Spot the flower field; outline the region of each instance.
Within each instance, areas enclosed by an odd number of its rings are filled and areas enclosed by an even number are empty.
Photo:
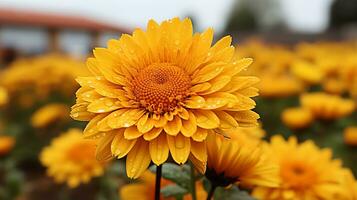
[[[190,18],[174,18],[160,22],[149,20],[146,27],[107,41],[107,46],[94,48],[92,53],[82,60],[58,52],[18,58],[12,62],[3,66],[0,71],[0,199],[33,200],[51,199],[66,200],[76,199],[97,200],[157,200],[161,199],[194,200],[216,199],[263,200],[357,200],[357,68],[357,40],[300,42],[289,44],[274,43],[255,38],[246,40],[238,44],[232,43],[232,36],[215,37],[212,27],[196,33]]]

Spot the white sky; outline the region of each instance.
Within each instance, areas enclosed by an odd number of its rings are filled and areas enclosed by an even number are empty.
[[[193,16],[196,21],[198,30],[201,30],[207,27],[212,27],[219,31],[221,31],[228,16],[231,8],[235,0],[0,0],[0,7],[10,7],[35,10],[63,13],[79,14],[85,16],[92,17],[99,20],[105,21],[110,23],[123,25],[127,27],[144,27],[147,21],[152,18],[159,21],[177,16],[183,17],[186,16]],[[326,28],[327,23],[328,7],[333,0],[280,0],[282,6],[284,17],[291,29],[303,32],[318,32]]]

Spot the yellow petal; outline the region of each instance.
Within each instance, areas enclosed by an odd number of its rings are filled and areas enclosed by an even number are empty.
[[[256,126],[257,124],[257,120],[259,119],[259,115],[253,111],[248,110],[248,111],[230,112],[228,113],[230,114],[236,119],[240,127],[241,126],[245,127],[248,126]]]
[[[179,164],[182,164],[186,162],[190,153],[190,138],[188,138],[182,135],[183,134],[178,134],[177,136],[173,136],[167,135],[167,141],[170,151],[171,154],[175,162]]]
[[[206,143],[205,141],[201,142],[197,142],[193,140],[191,140],[191,152],[199,161],[203,162],[207,162],[207,154]]]
[[[199,173],[204,174],[205,174],[207,163],[205,162],[203,162],[199,160],[192,154],[190,154],[189,158],[192,163],[194,166],[196,170],[198,170]]]
[[[137,140],[136,139],[132,140],[128,140],[124,138],[124,131],[125,130],[121,129],[116,134],[111,145],[111,148],[112,154],[119,158],[119,159],[127,155],[130,150],[132,149],[135,144]]]
[[[127,80],[124,76],[114,71],[115,68],[119,66],[116,65],[121,62],[117,59],[117,56],[113,55],[108,49],[102,48],[95,48],[93,52],[99,66],[101,66],[97,68],[100,70],[101,74],[103,74],[106,79],[115,84],[122,85],[126,85]]]
[[[161,128],[153,128],[152,130],[144,134],[143,138],[148,141],[150,141],[156,138],[161,133],[163,129]]]
[[[137,178],[148,168],[151,161],[151,157],[148,153],[148,142],[147,142],[142,139],[138,139],[138,140],[135,145],[130,151],[127,156],[126,161],[126,168],[127,176],[134,179]]]
[[[204,97],[206,101],[206,103],[204,107],[202,108],[207,109],[214,109],[221,108],[223,104],[226,107],[230,108],[238,104],[239,102],[239,100],[236,95],[231,94],[226,92],[217,92],[212,94],[206,95]]]
[[[227,85],[221,90],[229,93],[235,92],[235,91],[244,89],[253,85],[259,82],[259,80],[257,77],[251,76],[237,76],[233,77],[230,83],[230,84]]]
[[[195,141],[200,142],[204,141],[206,139],[208,132],[206,129],[198,128],[196,132],[193,134],[191,138]]]
[[[220,128],[227,129],[234,128],[239,126],[237,122],[234,117],[227,113],[228,112],[220,111],[215,111],[216,116],[217,115],[220,120]]]
[[[71,113],[70,115],[73,119],[81,121],[89,121],[96,115],[93,113],[91,113],[87,111],[87,109],[88,103],[77,103],[71,107]]]
[[[111,113],[109,118],[108,121],[108,125],[114,129],[119,128],[125,127],[129,127],[133,125],[138,122],[139,118],[144,115],[145,111],[141,109],[121,109]]]
[[[107,161],[113,158],[113,155],[111,151],[111,144],[115,135],[114,132],[109,132],[111,133],[107,133],[105,136],[98,140],[96,151],[96,159],[99,161]]]
[[[193,78],[191,81],[192,84],[195,84],[205,82],[210,80],[214,78],[220,74],[223,70],[225,65],[225,63],[221,62],[215,62],[205,66],[196,73],[194,73]]]
[[[160,128],[165,126],[167,122],[167,121],[166,117],[160,115],[156,116],[159,118],[156,120],[154,120],[154,125],[156,128]]]
[[[197,93],[202,92],[208,90],[211,86],[211,84],[207,82],[203,82],[205,83],[202,83],[195,85],[190,88],[190,91]]]
[[[166,134],[161,134],[156,138],[150,141],[149,146],[149,150],[151,158],[151,159],[156,165],[160,165],[166,161],[168,157],[169,152],[169,148],[167,143]]]
[[[220,120],[219,119],[213,111],[207,110],[193,110],[193,112],[196,118],[197,126],[198,126],[202,128],[209,129],[213,129],[219,127]]]
[[[188,120],[182,120],[182,124],[181,131],[182,134],[187,137],[191,137],[196,131],[197,129],[196,118],[194,114],[190,111],[189,112],[189,116]]]
[[[106,114],[98,114],[100,115],[96,115],[93,119],[92,118],[89,122],[86,126],[86,127],[83,132],[84,138],[90,139],[93,138],[99,134],[101,134],[97,129],[97,123],[103,119],[108,115]]]
[[[235,103],[231,102],[233,103],[231,105],[227,104],[227,109],[225,110],[238,111],[250,110],[254,108],[256,104],[255,101],[250,98],[237,93],[234,93],[236,94],[231,96],[233,96],[237,99]]]
[[[101,76],[100,70],[98,68],[98,64],[96,63],[96,59],[94,58],[88,58],[86,64],[86,65],[88,69],[92,74],[97,76]]]
[[[247,68],[253,61],[253,59],[249,58],[242,58],[244,59],[240,59],[233,61],[230,66],[230,67],[225,68],[225,69],[222,73],[222,74],[231,76],[232,77],[236,75],[242,71],[242,70]]]
[[[150,131],[154,126],[155,120],[150,117],[149,118],[149,114],[146,114],[144,115],[138,120],[137,127],[140,132],[145,133]]]
[[[187,99],[184,103],[184,105],[185,107],[195,109],[203,107],[205,104],[205,99],[203,97],[199,96],[191,96],[191,97]]]
[[[178,114],[182,119],[187,120],[188,120],[189,116],[189,114],[187,110],[185,108],[181,107],[181,112],[180,110]]]
[[[180,117],[176,116],[175,116],[173,120],[168,122],[167,123],[164,127],[164,129],[167,134],[175,136],[176,135],[179,133],[182,126],[182,123]]]
[[[221,75],[209,81],[210,85],[213,85],[208,90],[201,92],[197,93],[200,95],[204,95],[211,94],[220,90],[226,86],[231,80],[231,76],[226,75],[222,76]]]
[[[143,133],[139,132],[136,126],[132,126],[130,127],[125,129],[124,134],[124,138],[128,140],[136,139],[137,138],[143,135]]]

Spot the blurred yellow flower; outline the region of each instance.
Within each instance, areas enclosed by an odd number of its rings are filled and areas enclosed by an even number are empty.
[[[345,128],[343,135],[344,141],[345,144],[353,146],[357,146],[357,127],[349,127]]]
[[[296,79],[291,77],[285,76],[273,76],[268,75],[261,77],[261,80],[258,86],[260,93],[261,96],[266,97],[280,98],[285,97],[296,95],[304,91],[304,85]]]
[[[281,114],[281,119],[284,124],[290,128],[295,129],[300,129],[305,128],[311,125],[311,124],[314,120],[314,117],[310,110],[301,107],[298,107],[294,108],[288,108],[284,110]]]
[[[324,75],[322,71],[318,67],[313,65],[313,64],[306,61],[298,60],[294,62],[291,69],[293,75],[300,79],[301,80],[309,84],[316,84],[320,82],[323,79]]]
[[[340,80],[336,79],[329,78],[331,79],[325,79],[327,80],[323,81],[322,86],[325,92],[332,94],[343,94],[343,93],[346,89],[345,83]]]
[[[14,146],[16,141],[15,140],[14,138],[10,136],[0,135],[0,156],[3,156],[7,154],[12,150]]]
[[[88,71],[85,67],[84,63],[64,55],[56,54],[50,54],[29,58],[18,59],[7,68],[0,73],[0,84],[8,90],[10,97],[20,95],[25,92],[29,92],[33,98],[44,98],[54,91],[67,95],[72,95],[74,91],[78,88],[78,84],[74,81],[75,77],[87,75]]]
[[[94,140],[84,139],[82,137],[82,131],[78,129],[71,129],[56,138],[51,142],[50,146],[44,148],[40,155],[40,160],[43,165],[47,168],[47,175],[52,176],[57,183],[62,183],[66,182],[68,186],[72,188],[77,187],[81,183],[88,183],[92,177],[96,177],[102,175],[104,171],[104,163],[99,163],[95,157],[96,146],[96,142]]]
[[[330,95],[325,93],[320,92],[316,92],[314,93],[308,93],[301,95],[300,100],[301,105],[305,108],[310,110],[316,118],[321,119],[327,120],[331,120],[341,118],[350,115],[355,109],[355,104],[353,100],[348,99],[344,99],[338,96],[334,95]]]
[[[68,119],[69,117],[70,109],[67,105],[63,104],[56,103],[52,103],[44,106],[35,111],[31,118],[31,123],[33,127],[37,128],[41,128],[46,127],[53,124],[57,122],[62,122]]]
[[[279,135],[273,137],[267,149],[267,153],[270,152],[275,163],[280,165],[280,174],[281,184],[279,188],[258,187],[253,190],[253,196],[259,199],[270,200],[295,200],[310,199],[329,200],[336,196],[345,196],[346,194],[343,182],[343,170],[340,160],[332,160],[332,151],[329,149],[320,149],[311,141],[306,141],[300,144],[298,144],[295,137],[291,137],[286,141]]]
[[[208,134],[214,129],[242,126],[254,126],[259,115],[250,110],[255,107],[255,102],[250,98],[258,95],[257,90],[253,85],[259,80],[252,76],[242,76],[238,73],[251,64],[252,59],[233,59],[234,49],[231,45],[231,36],[224,37],[211,47],[213,36],[213,30],[209,29],[202,33],[192,34],[192,27],[191,20],[174,18],[163,22],[159,24],[152,20],[148,21],[147,32],[137,28],[132,35],[122,35],[119,40],[110,40],[107,48],[95,48],[94,53],[95,58],[89,58],[87,65],[93,76],[76,78],[81,87],[77,92],[77,102],[72,108],[71,116],[75,119],[89,122],[84,132],[85,138],[96,138],[100,139],[98,157],[105,160],[113,155],[119,159],[126,156],[126,168],[128,177],[137,178],[145,171],[151,162],[157,165],[164,163],[168,158],[170,154],[175,162],[179,164],[185,163],[191,155],[205,164],[208,155],[203,150],[204,142]]]
[[[138,183],[135,183],[122,186],[119,191],[120,194],[119,194],[122,200],[154,200],[155,184],[155,175],[149,171],[147,170],[140,176],[139,181]],[[203,187],[201,183],[197,182],[196,185],[196,190],[197,198],[198,200],[202,200],[206,199],[207,194]],[[163,188],[174,183],[163,178],[161,180],[161,188]],[[183,200],[192,200],[192,198],[191,194],[188,194],[183,197]],[[174,200],[175,198],[173,197],[169,198],[165,198],[161,195],[160,199],[170,200]]]
[[[207,150],[208,158],[206,176],[212,183],[213,185],[225,187],[236,182],[241,187],[248,188],[256,186],[277,187],[279,183],[278,176],[278,166],[271,163],[267,157],[265,156],[263,151],[255,141],[240,138],[228,139],[219,134],[209,134],[207,141]],[[196,166],[199,171],[201,166]]]
[[[0,87],[0,106],[3,106],[7,104],[8,102],[8,98],[9,100],[8,94],[6,89],[2,87]]]

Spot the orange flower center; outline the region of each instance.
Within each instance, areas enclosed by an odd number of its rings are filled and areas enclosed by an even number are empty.
[[[314,169],[314,167],[302,161],[298,161],[294,162],[287,162],[282,164],[281,169],[281,176],[283,180],[283,184],[284,182],[288,187],[296,189],[303,189],[311,187],[316,182],[317,176],[316,172]]]
[[[79,143],[75,144],[74,144],[67,150],[66,154],[68,158],[69,159],[74,162],[86,163],[90,162],[95,161],[95,150],[96,146],[94,141],[87,140],[89,141],[83,141]]]
[[[172,111],[177,107],[178,103],[188,96],[188,92],[191,85],[190,83],[191,81],[189,76],[180,68],[169,63],[155,63],[139,71],[138,75],[133,79],[132,84],[132,90],[138,102],[149,111],[157,114],[161,114]]]

